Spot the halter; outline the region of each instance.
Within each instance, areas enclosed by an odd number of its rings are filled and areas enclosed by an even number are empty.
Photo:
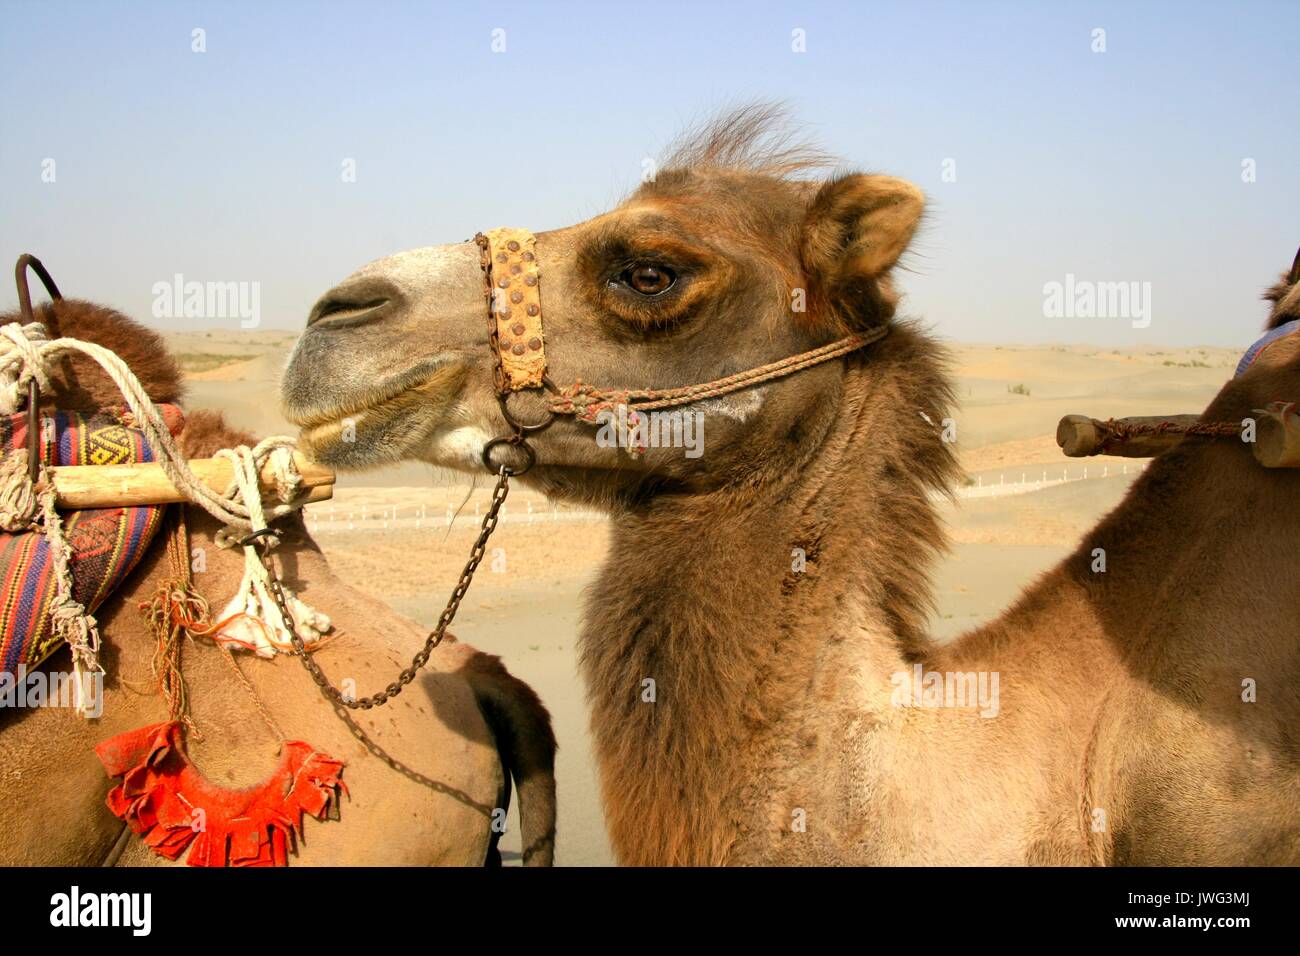
[[[547,375],[540,272],[533,233],[525,229],[499,228],[475,235],[485,282],[489,339],[494,357],[494,381],[501,413],[514,434],[490,440],[483,448],[482,461],[492,474],[522,475],[536,464],[536,455],[526,437],[549,426],[560,414],[594,425],[600,412],[625,404],[631,414],[685,405],[735,392],[836,359],[882,339],[890,331],[887,323],[867,332],[850,335],[818,348],[708,382],[665,389],[620,389],[596,387],[577,380],[565,388],[557,388]],[[547,391],[547,417],[538,423],[521,423],[509,409],[508,398],[525,388]],[[515,447],[525,458],[521,468],[513,468],[506,464],[493,465],[493,451],[504,446]]]

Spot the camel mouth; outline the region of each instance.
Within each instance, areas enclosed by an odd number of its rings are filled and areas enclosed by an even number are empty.
[[[419,447],[428,442],[445,420],[466,378],[468,367],[462,363],[445,362],[412,382],[404,375],[401,381],[378,389],[358,401],[318,411],[286,409],[286,416],[300,428],[299,448],[311,458],[322,463],[344,468],[361,468],[418,456]]]
[[[401,398],[406,393],[419,390],[432,383],[445,379],[450,369],[456,368],[460,363],[459,357],[448,353],[433,356],[397,375],[370,383],[363,389],[331,394],[328,399],[322,401],[316,389],[309,390],[311,397],[306,400],[291,398],[287,393],[282,396],[282,411],[290,423],[306,431],[370,413]],[[289,374],[293,375],[297,370],[291,359]]]

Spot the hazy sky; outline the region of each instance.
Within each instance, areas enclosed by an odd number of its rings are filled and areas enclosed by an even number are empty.
[[[784,98],[815,139],[853,166],[909,177],[929,193],[929,215],[903,277],[908,309],[953,339],[980,341],[1245,345],[1264,318],[1258,295],[1300,246],[1300,3],[883,3],[451,2],[277,3],[0,3],[0,259],[32,250],[49,266],[67,294],[102,300],[159,326],[237,324],[237,318],[153,319],[156,282],[258,282],[262,327],[298,328],[317,295],[366,261],[404,248],[461,240],[494,225],[554,228],[601,212],[637,183],[643,166],[682,126],[727,103],[752,98]],[[1079,282],[1132,282],[1149,317],[1045,317],[1044,287],[1069,275]],[[527,145],[527,166],[514,162],[508,182],[493,151],[506,141]],[[203,29],[206,52],[193,52],[195,28]],[[505,52],[492,52],[496,29],[504,30]],[[355,161],[355,182],[344,182],[346,160]],[[0,305],[16,301],[6,280]]]

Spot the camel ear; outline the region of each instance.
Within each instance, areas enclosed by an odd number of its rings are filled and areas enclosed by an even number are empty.
[[[1300,282],[1300,249],[1298,249],[1291,269],[1286,281],[1293,285]]]
[[[924,195],[916,186],[904,180],[881,175],[853,174],[827,182],[817,193],[805,213],[801,242],[801,261],[810,283],[809,298],[852,328],[866,328],[890,320],[898,300],[887,275],[912,241],[924,210]]]

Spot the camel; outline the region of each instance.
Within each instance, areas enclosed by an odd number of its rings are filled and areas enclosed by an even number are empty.
[[[258,712],[263,708],[287,739],[300,739],[345,762],[341,778],[347,789],[336,819],[307,819],[291,865],[499,865],[498,842],[512,775],[518,789],[526,865],[550,864],[554,837],[554,741],[548,715],[531,689],[508,673],[500,661],[448,636],[419,678],[384,708],[336,713],[298,661],[282,654],[270,661],[236,653],[236,665],[255,693],[252,697],[218,648],[205,639],[185,643],[181,657],[191,714],[203,739],[189,736],[186,749],[194,766],[210,783],[232,789],[257,785],[278,765],[279,740]],[[0,711],[0,797],[6,838],[0,842],[0,865],[170,865],[146,847],[105,805],[110,781],[94,747],[115,734],[166,720],[168,712],[150,672],[156,642],[138,608],[170,573],[165,536],[161,530],[132,574],[97,612],[103,641],[100,659],[106,669],[101,718],[89,720],[64,707]],[[424,642],[425,630],[336,577],[297,514],[277,525],[285,529],[278,552],[286,582],[334,619],[333,639],[313,653],[332,679],[353,678],[360,695],[386,686]],[[83,301],[58,300],[38,312],[51,332],[98,343],[116,350],[140,378],[154,402],[177,402],[183,393],[180,371],[159,337],[118,312]],[[203,556],[192,579],[216,610],[234,593],[243,568],[243,552],[216,546],[217,522],[196,506],[185,506],[192,548]],[[116,389],[96,365],[77,356],[56,372],[48,406],[86,411],[123,404]],[[178,441],[186,457],[210,457],[217,449],[251,443],[251,436],[227,426],[218,413],[199,410],[188,415]],[[67,673],[70,654],[65,646],[43,668]]]
[[[943,426],[953,404],[943,347],[913,319],[900,316],[891,273],[912,242],[926,206],[921,190],[900,178],[856,172],[823,177],[820,156],[790,143],[772,110],[747,106],[685,138],[658,173],[607,214],[536,235],[549,376],[559,388],[577,380],[617,390],[705,383],[888,323],[885,338],[848,356],[690,408],[706,424],[703,455],[651,446],[639,457],[597,441],[590,425],[565,416],[529,439],[539,462],[521,479],[549,495],[607,509],[612,527],[609,555],[586,595],[579,651],[608,831],[619,862],[634,865],[958,864],[1039,865],[1300,863],[1300,478],[1259,467],[1236,440],[1180,447],[1151,462],[1121,504],[996,620],[940,647],[926,635],[930,564],[945,542],[932,499],[950,489],[960,470]],[[370,263],[324,294],[313,309],[282,381],[282,404],[314,456],[344,469],[410,458],[481,473],[484,443],[508,432],[496,399],[479,252],[473,242],[410,250]],[[1276,342],[1246,375],[1227,384],[1203,416],[1236,423],[1273,398],[1300,398],[1300,335]],[[540,422],[547,406],[536,390],[510,397],[518,421]],[[355,425],[355,442],[340,441],[341,420]]]

